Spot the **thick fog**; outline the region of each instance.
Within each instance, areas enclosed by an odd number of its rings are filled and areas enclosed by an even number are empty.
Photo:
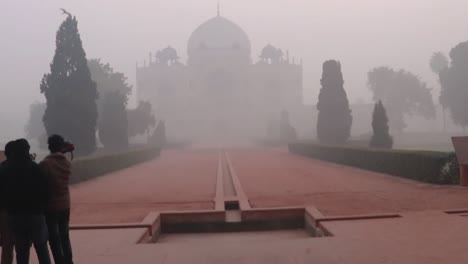
[[[453,46],[468,39],[466,26],[468,22],[468,1],[459,0],[254,0],[220,1],[220,14],[243,28],[248,35],[252,44],[251,59],[256,62],[263,47],[269,43],[288,52],[298,62],[303,59],[304,101],[308,104],[316,104],[323,62],[329,58],[341,61],[346,90],[350,103],[360,101],[371,102],[372,96],[366,85],[368,70],[378,66],[389,66],[395,68],[404,68],[418,75],[433,88],[433,97],[438,98],[439,89],[436,77],[429,67],[429,60],[433,52],[441,51],[447,54]],[[53,0],[2,0],[0,11],[0,90],[0,122],[1,126],[0,141],[24,135],[24,127],[29,115],[29,105],[35,101],[45,101],[39,90],[39,84],[44,73],[48,72],[55,48],[55,35],[58,27],[65,17],[59,9],[64,8],[77,17],[81,36],[88,59],[98,58],[111,64],[113,68],[126,74],[131,85],[135,85],[136,61],[142,64],[150,52],[154,52],[170,45],[176,49],[184,64],[187,59],[187,43],[191,33],[202,23],[216,15],[217,1],[213,0],[85,0],[75,1]],[[134,96],[130,105],[134,106],[136,101]]]

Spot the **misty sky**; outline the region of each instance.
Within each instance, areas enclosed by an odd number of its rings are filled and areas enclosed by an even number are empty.
[[[255,62],[262,48],[268,43],[288,51],[298,61],[302,57],[304,61],[304,94],[306,103],[314,103],[320,88],[321,64],[328,59],[339,59],[342,64],[346,90],[351,104],[361,98],[369,102],[371,97],[366,84],[367,73],[372,67],[384,65],[407,69],[417,74],[432,87],[437,88],[436,78],[428,67],[429,58],[434,51],[447,52],[458,43],[467,40],[468,0],[234,0],[221,0],[221,15],[237,23],[247,32],[252,43],[252,56]],[[45,101],[38,89],[42,75],[47,72],[55,50],[55,34],[64,17],[58,9],[63,7],[78,17],[80,32],[88,58],[100,58],[128,76],[130,84],[134,84],[136,61],[142,62],[152,52],[170,45],[176,48],[184,63],[186,59],[186,44],[191,33],[199,24],[216,15],[217,0],[0,0],[0,90],[0,120],[1,124],[0,143],[7,137],[20,136],[28,115],[29,104],[37,100]],[[438,88],[433,95],[438,98]]]

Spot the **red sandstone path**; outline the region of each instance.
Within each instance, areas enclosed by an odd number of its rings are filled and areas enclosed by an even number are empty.
[[[218,152],[214,150],[184,150],[180,151],[165,151],[156,159],[113,173],[98,178],[94,180],[73,186],[71,191],[72,199],[72,211],[71,222],[77,224],[113,223],[130,222],[139,222],[151,211],[194,210],[214,208],[213,198],[215,194]]]
[[[339,215],[462,208],[468,208],[468,190],[457,186],[439,186],[424,184],[399,178],[323,162],[291,154],[285,149],[231,149],[227,151],[243,188],[253,207],[316,206],[324,215]],[[125,169],[73,187],[72,192],[72,222],[81,224],[135,222],[140,221],[151,211],[196,210],[200,209],[207,210],[215,209],[213,201],[215,196],[218,150],[167,150],[157,159]]]
[[[314,206],[325,215],[339,215],[406,212],[410,211],[433,210],[468,208],[468,189],[457,186],[443,186],[427,184],[396,177],[320,161],[292,154],[285,149],[231,150],[229,154],[234,167],[245,191],[253,207]]]

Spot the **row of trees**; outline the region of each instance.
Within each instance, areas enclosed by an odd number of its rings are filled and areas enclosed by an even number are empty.
[[[404,117],[408,115],[420,115],[427,119],[434,119],[436,115],[436,109],[432,98],[431,89],[415,75],[405,70],[395,70],[388,67],[378,67],[368,73],[368,86],[373,93],[374,101],[382,100],[388,108],[389,126],[395,131],[402,132],[406,126]],[[459,126],[465,131],[468,123],[468,41],[457,45],[451,50],[448,58],[441,52],[437,52],[433,54],[430,60],[430,68],[438,77],[441,87],[441,91],[439,97],[439,102],[443,109],[444,129],[446,128],[446,112],[449,112],[454,123]]]
[[[323,70],[321,82],[322,89],[320,90],[317,108],[319,112],[317,123],[317,136],[320,142],[325,144],[342,145],[348,140],[351,134],[352,118],[352,114],[344,87],[344,82],[340,62],[333,60],[328,60],[323,65]],[[374,133],[370,143],[370,147],[385,148],[391,148],[393,144],[393,140],[389,133],[388,120],[386,111],[381,100],[375,105],[372,122],[372,126]]]
[[[411,115],[419,115],[427,119],[435,119],[436,111],[430,88],[417,76],[405,70],[395,70],[389,67],[378,67],[371,70],[368,74],[368,86],[371,91],[376,102],[372,123],[374,134],[371,144],[375,146],[375,140],[380,141],[382,146],[392,145],[389,133],[389,128],[396,132],[401,132],[406,128],[405,117]],[[343,88],[343,79],[339,62],[335,61],[328,61],[323,64],[322,86],[317,107],[319,111],[317,126],[317,136],[322,143],[342,144],[349,138],[352,119],[346,94]],[[430,66],[433,72],[438,75],[441,87],[439,101],[444,111],[444,128],[445,126],[445,111],[449,111],[454,122],[465,130],[468,124],[468,41],[459,44],[450,51],[450,59],[440,52],[434,53],[430,61]],[[387,111],[383,106],[387,105]],[[381,136],[375,137],[376,133]]]
[[[31,108],[31,119],[27,129],[29,137],[38,136],[37,121],[43,112],[43,123],[47,134],[60,133],[75,143],[80,154],[88,154],[96,149],[96,132],[104,146],[113,149],[120,149],[128,147],[128,138],[145,132],[156,123],[149,102],[141,102],[136,109],[127,110],[128,98],[131,92],[131,87],[123,73],[115,72],[109,64],[104,64],[98,59],[88,61],[81,41],[76,18],[69,14],[57,32],[55,54],[50,67],[50,73],[45,74],[41,82],[40,89],[47,101],[46,105],[34,104]],[[405,70],[397,70],[387,67],[378,67],[368,72],[368,87],[372,91],[374,100],[380,102],[375,105],[374,116],[384,121],[373,121],[374,131],[383,131],[383,137],[389,137],[387,121],[393,130],[400,132],[406,127],[404,119],[406,115],[418,114],[426,118],[435,118],[435,109],[430,88],[415,75]],[[320,141],[329,144],[344,144],[350,136],[352,117],[344,85],[341,64],[337,61],[331,60],[324,63],[318,105],[319,114],[317,125],[317,134]],[[468,81],[468,41],[455,46],[450,53],[451,62],[441,53],[435,53],[431,60],[431,68],[439,77],[442,89],[439,100],[444,109],[448,109],[455,123],[465,128],[468,124],[468,90],[466,85]],[[383,105],[389,107],[386,112]]]
[[[375,106],[372,125],[374,132],[374,136],[371,141],[372,146],[378,145],[382,147],[391,146],[392,142],[389,132],[389,127],[398,132],[402,132],[406,126],[405,117],[409,115],[420,115],[427,119],[434,119],[436,115],[436,109],[432,98],[431,89],[414,74],[405,70],[397,70],[387,67],[378,67],[371,70],[368,74],[368,87],[372,91],[374,100],[378,102]],[[456,45],[450,52],[450,59],[440,52],[434,53],[430,61],[430,66],[433,72],[438,75],[441,87],[439,102],[443,108],[444,116],[444,128],[445,126],[445,111],[449,111],[454,122],[465,130],[468,125],[468,41]],[[317,107],[319,111],[317,126],[317,134],[320,141],[325,143],[342,144],[348,139],[352,120],[351,113],[343,86],[343,80],[339,62],[333,61],[326,61],[323,67],[323,73],[321,82],[322,86]],[[387,112],[383,106],[387,105]]]
[[[128,99],[132,89],[123,73],[115,72],[109,64],[102,63],[99,59],[87,60],[78,29],[78,23],[75,17],[67,13],[67,17],[61,25],[56,36],[56,51],[50,67],[50,73],[44,75],[40,87],[41,92],[45,95],[46,101],[45,105],[37,103],[31,106],[31,112],[30,121],[26,128],[29,138],[38,137],[43,134],[41,130],[45,127],[45,134],[49,135],[58,133],[75,143],[78,154],[85,155],[93,152],[97,149],[96,134],[98,134],[101,142],[105,147],[114,150],[124,149],[128,147],[128,138],[145,133],[157,123],[152,112],[151,103],[141,101],[136,109],[127,110]],[[38,120],[44,121],[42,128]]]

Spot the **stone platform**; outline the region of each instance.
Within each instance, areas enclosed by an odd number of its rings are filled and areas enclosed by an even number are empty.
[[[76,263],[179,263],[286,263],[334,263],[403,263],[407,264],[422,263],[426,264],[437,263],[465,263],[468,258],[468,246],[466,242],[468,235],[468,218],[460,214],[450,214],[440,211],[425,211],[421,212],[404,213],[397,217],[370,219],[361,219],[357,218],[350,220],[330,219],[321,223],[332,235],[325,237],[310,237],[296,230],[292,231],[254,232],[223,234],[191,234],[168,236],[157,243],[141,243],[140,239],[148,230],[144,228],[134,228],[87,230],[76,230],[71,233],[75,247]]]

